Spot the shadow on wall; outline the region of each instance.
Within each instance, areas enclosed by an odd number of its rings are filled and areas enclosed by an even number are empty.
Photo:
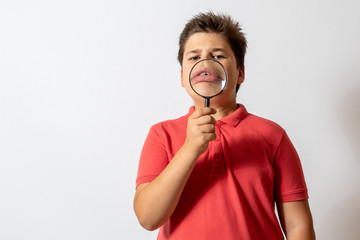
[[[360,240],[359,214],[360,216],[360,193],[359,191],[339,201],[337,201],[336,206],[331,207],[331,212],[327,213],[329,218],[336,218],[335,222],[334,220],[329,220],[329,224],[325,227],[333,233],[329,240]],[[354,187],[357,188],[358,183],[354,183]]]
[[[336,218],[335,222],[330,220],[328,229],[332,229],[335,234],[332,239],[360,240],[360,229],[359,225],[360,219],[360,187],[359,183],[360,173],[355,176],[356,182],[348,182],[348,189],[352,189],[352,192],[347,192],[346,196],[336,203],[336,206],[331,207],[331,212],[329,212],[329,217]],[[351,152],[352,158],[355,162],[350,163],[352,167],[356,166],[356,170],[360,171],[360,86],[353,89],[346,94],[342,98],[341,108],[338,112],[345,136],[349,145],[349,149]],[[339,195],[344,194],[340,192]]]
[[[357,163],[360,167],[360,86],[354,89],[353,89],[344,96],[343,97],[343,101],[341,105],[342,109],[338,112],[341,114],[340,119],[341,117],[341,122],[353,154],[354,158],[358,160]]]

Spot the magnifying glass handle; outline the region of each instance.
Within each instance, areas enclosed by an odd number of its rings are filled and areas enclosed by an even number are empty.
[[[210,105],[210,98],[205,98],[205,107],[209,107]]]

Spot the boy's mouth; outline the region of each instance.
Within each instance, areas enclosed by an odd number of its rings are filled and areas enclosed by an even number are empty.
[[[222,80],[214,70],[210,68],[205,68],[205,67],[197,70],[191,77],[191,84],[193,84],[201,82],[215,82],[220,81]]]
[[[206,75],[210,75],[210,74],[206,72],[202,72],[202,74],[201,72],[199,76]]]

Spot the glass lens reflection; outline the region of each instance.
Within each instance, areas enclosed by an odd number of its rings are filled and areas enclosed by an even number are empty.
[[[226,84],[227,80],[227,74],[225,68],[218,61],[211,59],[205,59],[196,63],[191,70],[189,78],[190,84],[193,90],[199,95],[206,98],[210,98],[220,93],[224,88]]]

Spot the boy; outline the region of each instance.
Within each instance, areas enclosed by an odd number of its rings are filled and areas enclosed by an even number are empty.
[[[238,24],[228,16],[209,13],[197,15],[187,23],[180,37],[178,59],[181,65],[181,83],[194,102],[187,115],[174,120],[168,120],[152,126],[143,147],[138,169],[137,186],[134,202],[134,209],[141,225],[148,230],[154,230],[160,227],[158,239],[179,239],[183,240],[194,239],[257,239],[262,240],[283,239],[280,225],[288,239],[315,239],[306,186],[299,158],[284,130],[275,123],[248,113],[243,105],[236,103],[236,93],[244,79],[244,59],[246,48],[246,40]],[[228,73],[228,84],[222,93],[211,99],[211,107],[203,108],[204,99],[193,92],[189,84],[188,76],[191,68],[198,60],[215,59],[223,64]],[[273,209],[276,201],[280,222],[277,219]]]

